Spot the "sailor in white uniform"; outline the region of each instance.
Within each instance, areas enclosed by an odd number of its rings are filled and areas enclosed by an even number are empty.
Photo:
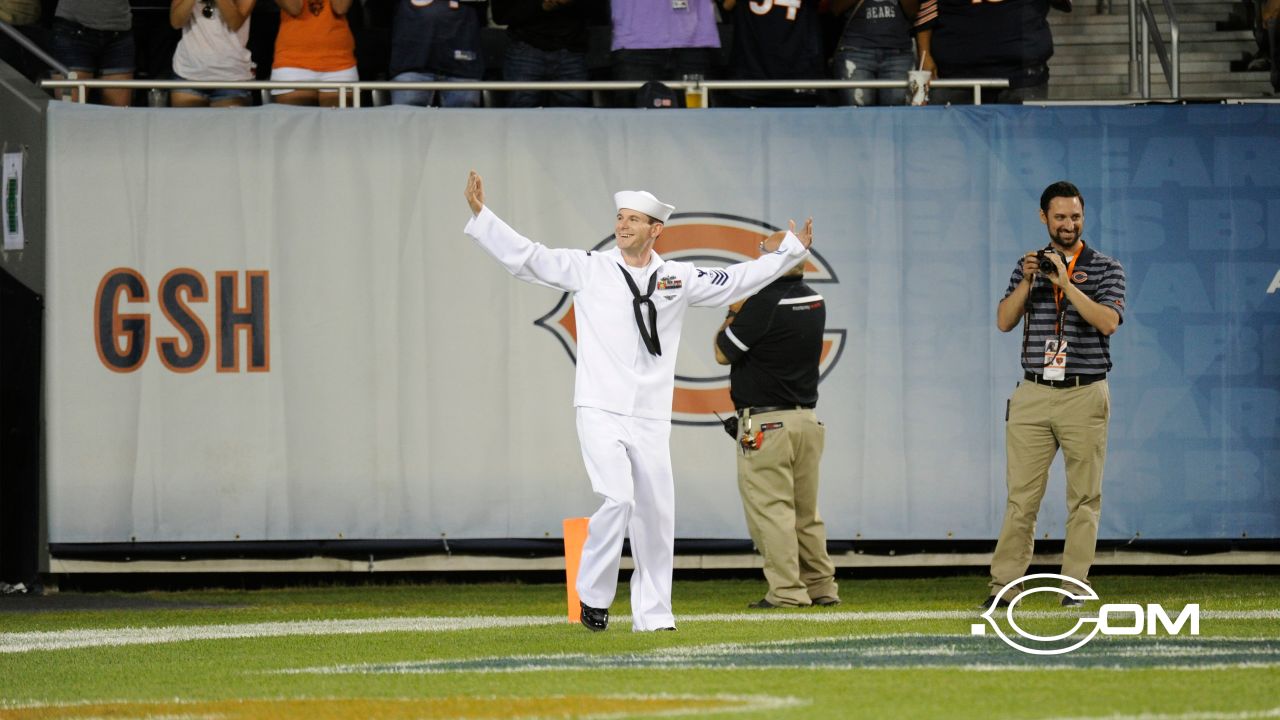
[[[463,230],[518,279],[573,293],[577,333],[575,403],[577,427],[583,458],[593,489],[604,501],[590,519],[577,582],[584,626],[604,631],[615,595],[624,534],[629,534],[635,569],[630,581],[633,631],[667,630],[675,627],[671,598],[674,540],[674,489],[669,446],[675,366],[684,314],[688,306],[723,307],[751,295],[806,257],[812,240],[812,217],[796,235],[794,223],[776,252],[724,268],[699,268],[689,263],[665,260],[652,250],[674,208],[644,191],[616,192],[616,248],[598,252],[548,248],[523,237],[485,207],[482,179],[472,170],[464,193],[474,215]]]

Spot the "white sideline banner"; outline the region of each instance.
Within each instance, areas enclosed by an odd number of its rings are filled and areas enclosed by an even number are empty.
[[[993,313],[1018,255],[1045,244],[1037,204],[1041,188],[1071,172],[1089,189],[1098,171],[1032,152],[1025,137],[995,138],[992,130],[1023,122],[1003,109],[903,108],[670,112],[578,109],[522,111],[391,108],[339,111],[273,106],[237,111],[104,108],[49,104],[49,216],[46,389],[49,538],[52,543],[560,537],[562,520],[595,510],[574,430],[572,313],[568,297],[514,280],[461,232],[470,214],[462,193],[469,169],[483,174],[489,207],[521,233],[550,246],[590,248],[607,244],[614,225],[613,191],[646,188],[677,207],[659,252],[713,266],[752,256],[759,236],[812,214],[817,230],[809,281],[828,301],[828,333],[818,414],[828,428],[821,506],[831,539],[994,538],[1004,506],[1003,404],[1018,377],[1018,333],[997,333]],[[681,345],[673,447],[679,538],[747,538],[735,481],[734,446],[710,413],[727,410],[726,370],[714,362],[711,340],[724,312],[692,308]],[[1103,536],[1129,536],[1163,501],[1149,493],[1105,502]],[[1109,476],[1126,470],[1134,409],[1118,391]],[[1099,245],[1131,267],[1138,237],[1093,215],[1085,231],[1104,229]],[[1057,469],[1040,518],[1042,530],[1060,538],[1064,503]],[[1205,519],[1203,536],[1232,536],[1235,524]],[[1141,319],[1127,318],[1116,342],[1140,337]],[[1130,364],[1140,348],[1120,345],[1116,361]],[[1060,129],[1039,119],[1026,125],[1047,136]],[[1101,192],[1085,190],[1090,209],[1107,203]]]

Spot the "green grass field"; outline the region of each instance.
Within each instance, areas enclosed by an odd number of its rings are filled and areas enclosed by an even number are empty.
[[[1280,580],[1277,576],[1188,575],[1171,577],[1098,576],[1094,586],[1106,603],[1161,604],[1172,616],[1189,602],[1200,606],[1199,634],[1098,636],[1080,649],[1061,655],[1028,655],[1011,648],[993,634],[972,635],[985,582],[976,576],[921,579],[842,579],[841,607],[748,612],[744,605],[764,594],[763,580],[676,581],[677,633],[630,633],[623,584],[609,631],[595,634],[565,621],[564,587],[556,584],[430,584],[264,590],[74,594],[18,602],[0,597],[0,718],[651,718],[1184,718],[1188,720],[1280,717]],[[1037,634],[1063,634],[1098,609],[1064,610],[1047,593],[1032,596],[1018,612],[1019,625]]]

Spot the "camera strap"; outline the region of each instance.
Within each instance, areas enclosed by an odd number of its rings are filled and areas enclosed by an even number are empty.
[[[1064,291],[1056,285],[1053,288],[1055,304],[1055,308],[1057,312],[1056,333],[1059,339],[1062,338],[1065,319],[1066,309],[1062,301],[1064,295]],[[1079,249],[1066,268],[1067,282],[1070,283],[1077,262],[1084,253],[1084,244],[1081,240]]]
[[[1065,292],[1055,285],[1051,288],[1054,296],[1056,316],[1055,329],[1056,346],[1061,348],[1065,323],[1066,308],[1062,300]],[[1035,281],[1034,276],[1025,303],[1023,327],[1023,335],[1022,352],[1025,359],[1028,355],[1030,340],[1029,334],[1030,318],[1034,306],[1032,297],[1035,289]],[[1069,283],[1077,262],[1084,253],[1084,242],[1080,241],[1080,251],[1073,256],[1066,269],[1067,277]]]

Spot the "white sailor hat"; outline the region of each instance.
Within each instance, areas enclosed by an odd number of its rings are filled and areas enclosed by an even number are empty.
[[[644,213],[665,224],[674,210],[674,206],[663,203],[650,193],[646,191],[620,191],[614,194],[616,210],[629,209]]]

